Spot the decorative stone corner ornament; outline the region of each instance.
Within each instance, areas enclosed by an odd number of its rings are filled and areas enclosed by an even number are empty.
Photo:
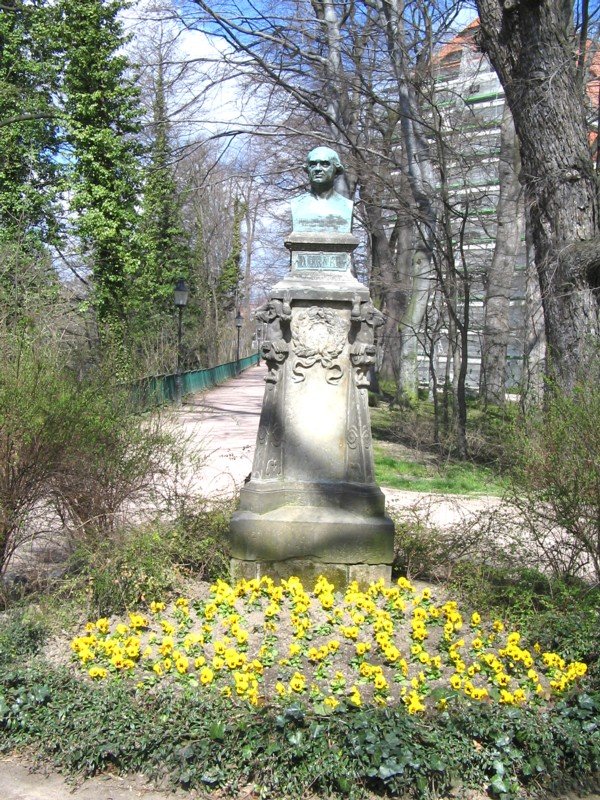
[[[233,516],[231,526],[232,576],[250,578],[269,575],[275,579],[298,575],[309,582],[323,573],[340,589],[354,579],[364,584],[376,579],[390,578],[394,535],[393,524],[384,514],[384,495],[375,483],[368,401],[368,373],[375,360],[376,331],[384,319],[372,304],[368,290],[351,273],[351,255],[359,241],[351,234],[352,202],[335,191],[334,178],[343,170],[337,153],[321,146],[309,153],[306,166],[312,190],[292,201],[293,230],[284,243],[290,252],[290,274],[273,287],[268,302],[255,314],[267,327],[267,340],[261,346],[268,372],[251,478],[241,491],[239,510]]]

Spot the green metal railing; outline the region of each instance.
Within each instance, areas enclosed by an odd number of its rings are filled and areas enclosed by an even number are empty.
[[[238,360],[219,365],[212,368],[183,372],[181,376],[183,395],[207,389],[220,384],[259,362],[259,352]],[[146,377],[135,382],[132,386],[133,399],[136,405],[146,410],[150,408],[168,403],[175,402],[177,395],[176,382],[177,376],[173,374]]]

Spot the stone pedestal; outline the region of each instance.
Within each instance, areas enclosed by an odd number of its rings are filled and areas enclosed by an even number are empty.
[[[231,522],[232,572],[234,578],[270,575],[276,579],[296,574],[308,582],[323,573],[339,588],[356,579],[363,584],[381,577],[389,580],[393,555],[393,524],[384,514],[384,495],[375,483],[368,403],[368,371],[375,358],[374,332],[383,319],[370,300],[368,291],[350,272],[350,257],[358,242],[351,233],[329,233],[293,232],[285,243],[291,253],[291,273],[273,288],[268,302],[256,316],[267,324],[268,339],[263,345],[263,355],[269,367],[251,479],[241,491],[240,505]]]

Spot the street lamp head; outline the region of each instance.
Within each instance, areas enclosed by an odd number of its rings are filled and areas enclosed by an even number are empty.
[[[242,327],[244,319],[239,309],[238,312],[235,318],[235,324],[238,329]]]
[[[174,302],[175,306],[179,308],[183,308],[187,305],[189,294],[189,289],[184,279],[183,278],[179,278],[175,287],[174,294]]]

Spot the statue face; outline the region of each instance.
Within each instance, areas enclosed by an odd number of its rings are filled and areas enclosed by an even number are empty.
[[[338,170],[331,158],[328,148],[317,148],[309,153],[306,167],[312,189],[318,193],[332,189],[334,184],[334,180]]]

